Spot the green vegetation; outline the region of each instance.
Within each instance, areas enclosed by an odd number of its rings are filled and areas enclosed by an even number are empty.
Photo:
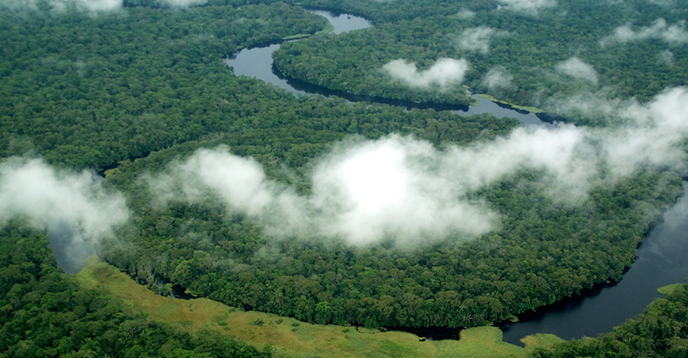
[[[333,25],[332,24],[328,22],[323,29],[317,32],[317,34],[326,34],[331,33],[335,29]]]
[[[310,34],[295,34],[297,35],[292,35],[283,37],[282,39],[286,41],[291,40],[302,39],[311,36]]]
[[[534,107],[522,106],[511,103],[507,101],[500,100],[490,95],[486,94],[481,94],[478,96],[488,99],[493,102],[500,103],[511,106],[513,108],[533,113],[541,113],[545,112],[545,111],[539,108]]]
[[[8,45],[3,48],[2,115],[0,148],[5,155],[22,154],[31,149],[53,163],[77,167],[89,166],[99,169],[121,161],[122,165],[109,175],[109,182],[127,194],[134,213],[131,229],[120,232],[120,239],[134,246],[106,245],[100,251],[102,257],[155,288],[162,282],[180,284],[197,294],[234,306],[275,313],[309,322],[380,326],[438,327],[473,327],[500,321],[575,294],[595,284],[618,279],[633,260],[635,249],[652,220],[681,193],[679,177],[647,170],[611,188],[599,188],[577,208],[556,203],[539,188],[539,180],[545,173],[522,171],[474,194],[502,216],[503,230],[469,242],[456,236],[408,251],[381,244],[358,249],[339,243],[270,240],[250,218],[228,215],[221,205],[212,199],[189,206],[180,204],[161,210],[151,206],[153,197],[137,180],[143,174],[161,171],[170,161],[190,155],[195,149],[227,144],[235,154],[253,157],[266,168],[268,176],[306,193],[311,189],[307,177],[314,159],[331,149],[332,143],[353,134],[375,139],[390,133],[410,134],[441,147],[448,144],[462,145],[508,133],[518,123],[485,115],[465,117],[432,110],[405,111],[397,107],[314,97],[296,97],[254,79],[236,77],[220,62],[224,54],[242,46],[267,42],[295,34],[316,32],[324,26],[324,19],[282,3],[267,5],[248,5],[237,8],[217,5],[173,10],[133,6],[125,19],[109,16],[94,17],[76,13],[59,16],[12,17],[11,13],[1,14]],[[341,42],[344,36],[315,36],[312,40]],[[276,252],[280,259],[258,252]],[[153,153],[133,162],[126,160]],[[355,30],[351,36],[369,33]]]
[[[211,330],[203,330],[190,334],[171,326],[148,320],[143,314],[135,313],[110,295],[103,295],[94,290],[81,289],[75,280],[61,272],[55,265],[55,259],[47,248],[48,241],[45,235],[26,228],[23,223],[13,222],[10,228],[0,229],[0,324],[0,357],[137,357],[271,357],[269,353],[262,353],[251,347],[222,336]]]
[[[258,310],[296,318],[306,322],[362,325],[368,327],[473,327],[510,319],[519,314],[575,294],[597,283],[620,279],[625,268],[633,262],[636,247],[663,206],[672,203],[682,191],[680,179],[674,174],[646,171],[613,187],[596,189],[580,206],[568,207],[558,204],[540,190],[538,173],[524,172],[497,183],[478,194],[503,216],[501,231],[470,241],[453,238],[409,250],[399,250],[384,243],[358,248],[337,242],[286,240],[272,240],[249,218],[234,216],[228,221],[225,208],[218,200],[211,198],[190,205],[174,204],[163,210],[152,209],[149,204],[154,199],[148,191],[138,187],[131,191],[130,202],[136,209],[138,234],[132,238],[135,247],[122,249],[116,244],[102,249],[103,258],[154,287],[159,281],[180,284],[196,294],[247,310]],[[223,136],[211,140],[177,146],[120,167],[111,178],[112,183],[125,190],[141,173],[161,171],[170,160],[187,156],[199,147],[211,147],[228,142],[236,153],[253,155],[267,165],[268,173],[305,191],[310,189],[297,170],[288,177],[275,166],[271,152],[276,146],[252,145],[250,137],[244,137],[242,143]],[[411,133],[424,133],[426,127],[414,129]],[[281,144],[290,143],[282,136]]]
[[[450,104],[460,106],[469,106],[471,99],[467,92],[459,85],[443,90],[434,85],[428,88],[420,87],[412,87],[385,74],[382,68],[385,63],[399,58],[416,60],[409,51],[423,51],[419,48],[394,46],[380,41],[393,41],[396,35],[384,32],[377,26],[369,29],[354,31],[336,36],[322,35],[313,36],[307,41],[287,43],[274,53],[274,65],[283,75],[330,89],[341,91],[355,95],[394,100],[403,100],[421,103]],[[426,60],[427,68],[434,64],[434,61]]]
[[[661,287],[657,289],[658,292],[664,295],[669,295],[673,293],[676,290],[682,287],[684,285],[682,284],[671,284],[673,285],[669,285]]]
[[[460,334],[459,343],[450,348],[443,340],[438,343],[446,349],[444,356],[450,357],[472,358],[506,357],[522,357],[526,356],[523,348],[502,342],[502,333],[498,328],[490,327],[478,327],[464,330]]]
[[[462,116],[446,111],[419,110],[316,96],[296,96],[255,79],[235,76],[221,60],[241,48],[301,37],[309,38],[284,44],[274,63],[287,76],[352,94],[425,103],[465,105],[471,101],[463,84],[446,90],[413,89],[379,71],[383,65],[398,58],[416,62],[422,71],[441,58],[467,58],[471,65],[464,83],[491,98],[548,109],[538,100],[607,88],[611,94],[646,100],[666,87],[688,83],[688,46],[673,47],[660,41],[640,41],[602,49],[598,42],[626,22],[646,26],[661,16],[671,25],[685,19],[687,6],[671,10],[643,1],[559,1],[562,8],[541,10],[538,17],[495,10],[497,1],[363,0],[306,0],[303,5],[339,9],[369,16],[376,27],[334,36],[329,23],[297,6],[270,0],[210,0],[202,6],[172,9],[161,1],[127,0],[123,12],[97,14],[49,11],[45,0],[27,14],[0,8],[0,157],[41,156],[55,166],[104,172],[107,185],[124,193],[132,210],[131,222],[98,248],[101,258],[124,272],[102,263],[93,263],[75,279],[60,273],[48,249],[46,235],[0,215],[0,357],[113,356],[125,357],[249,356],[288,356],[524,357],[537,345],[536,357],[581,356],[686,356],[686,287],[673,287],[644,314],[601,338],[563,343],[548,334],[525,338],[527,350],[503,343],[496,327],[484,327],[576,294],[599,283],[620,280],[650,224],[683,192],[679,175],[645,168],[611,186],[598,186],[573,206],[546,195],[541,182],[548,173],[526,168],[467,195],[500,215],[500,229],[472,240],[456,233],[422,246],[402,250],[387,242],[362,247],[298,238],[272,240],[251,217],[228,212],[217,197],[159,208],[141,177],[165,172],[171,162],[189,157],[197,149],[228,145],[234,155],[254,158],[272,179],[306,195],[313,189],[309,177],[318,158],[348,137],[374,139],[396,133],[428,141],[437,148],[473,145],[509,134],[520,123],[490,115]],[[381,331],[391,327],[476,327],[464,330],[460,341],[421,342],[412,334]],[[456,36],[477,25],[508,33],[491,38],[489,55],[456,47]],[[555,66],[575,55],[598,70],[598,85],[556,73]],[[511,87],[496,89],[484,84],[484,76],[499,65],[513,77]],[[204,298],[188,301],[167,298],[177,284]],[[656,55],[670,50],[673,65],[657,65]],[[595,118],[580,117],[576,123],[599,124]],[[134,283],[129,277],[136,277],[159,296]],[[469,9],[473,17],[458,18],[456,13]],[[532,112],[538,108],[514,106]]]
[[[259,349],[271,347],[276,355],[282,357],[428,357],[479,358],[526,357],[528,352],[538,347],[547,347],[562,340],[550,335],[541,335],[525,338],[526,349],[502,342],[501,331],[494,327],[479,327],[461,331],[461,340],[424,341],[412,334],[399,332],[383,332],[361,328],[311,324],[256,311],[244,312],[204,298],[187,300],[159,296],[135,282],[129,277],[108,264],[93,261],[78,274],[77,278],[84,288],[93,289],[121,300],[129,307],[139,313],[145,314],[155,321],[177,325],[189,332],[208,330],[235,337]]]
[[[619,326],[609,333],[602,334],[596,338],[589,338],[556,344],[547,349],[543,348],[535,351],[533,356],[537,358],[564,357],[685,357],[688,352],[688,332],[685,327],[688,315],[688,285],[672,285],[672,290],[668,293],[666,298],[659,298],[652,302],[640,316],[631,319]]]
[[[440,1],[416,0],[385,2],[367,1],[311,0],[302,3],[309,6],[323,6],[363,14],[374,20],[376,27],[337,36],[315,36],[307,41],[285,44],[275,55],[275,66],[284,75],[317,85],[353,94],[383,98],[416,100],[428,103],[467,104],[467,99],[454,87],[444,91],[409,87],[392,79],[382,69],[385,64],[398,59],[417,63],[418,70],[428,69],[439,58],[466,59],[470,65],[465,81],[471,88],[507,102],[551,111],[557,109],[549,99],[593,92],[595,96],[634,97],[646,101],[667,87],[688,83],[688,47],[676,43],[648,37],[635,41],[616,43],[607,39],[620,27],[631,24],[634,31],[652,26],[653,20],[664,19],[668,25],[677,24],[680,28],[688,10],[685,6],[654,3],[639,0],[619,2],[586,0],[582,1],[557,1],[556,6],[540,8],[537,13],[505,9],[497,10],[498,1]],[[557,69],[559,65],[574,57],[593,67],[595,75],[586,78],[573,76]],[[570,114],[570,119],[582,124],[597,123],[603,119]],[[501,74],[500,81],[488,81],[495,70]]]
[[[90,167],[99,170],[121,161],[142,156],[150,152],[219,132],[236,132],[248,122],[256,123],[275,115],[267,109],[272,102],[284,107],[289,106],[288,94],[280,93],[263,83],[233,76],[221,60],[239,48],[276,41],[293,34],[312,34],[324,27],[327,20],[280,2],[273,5],[247,5],[237,9],[226,6],[211,6],[184,9],[128,8],[124,19],[112,13],[95,17],[79,13],[55,14],[37,12],[28,17],[8,11],[0,11],[0,31],[3,35],[0,95],[0,156],[21,155],[31,152],[42,155],[50,162],[79,168]]]

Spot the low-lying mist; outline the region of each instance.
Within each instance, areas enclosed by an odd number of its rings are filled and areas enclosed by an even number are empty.
[[[56,251],[56,256],[59,265],[67,270],[77,270],[82,266],[84,257],[93,255],[98,241],[112,235],[112,229],[128,221],[129,211],[122,195],[105,189],[102,184],[102,179],[91,172],[74,172],[54,169],[39,159],[10,158],[0,162],[0,225],[5,225],[12,219],[23,219],[36,229],[46,230],[51,240],[51,245]]]
[[[499,214],[473,196],[475,192],[525,168],[531,168],[545,173],[541,188],[564,205],[574,205],[584,199],[589,190],[599,185],[609,185],[645,166],[685,171],[685,141],[688,136],[688,92],[685,87],[667,90],[647,105],[629,101],[608,104],[607,113],[618,119],[616,126],[605,128],[583,128],[562,124],[550,128],[526,127],[516,129],[508,136],[463,147],[449,145],[439,149],[427,142],[410,137],[393,135],[377,140],[354,138],[337,143],[332,150],[317,161],[309,178],[312,190],[308,195],[298,194],[293,188],[269,179],[257,161],[232,155],[227,147],[200,150],[184,161],[171,164],[167,171],[149,178],[150,189],[163,201],[198,202],[210,195],[221,198],[230,213],[246,215],[263,226],[267,234],[277,238],[305,237],[339,239],[354,245],[363,245],[390,240],[403,247],[445,238],[451,235],[463,238],[478,236],[499,227]]]
[[[267,235],[277,239],[306,239],[341,240],[352,245],[362,246],[387,241],[403,248],[450,238],[469,239],[500,228],[500,214],[474,193],[524,169],[533,169],[543,173],[541,189],[562,205],[576,205],[595,187],[612,184],[644,167],[668,168],[685,174],[686,152],[685,147],[688,136],[688,89],[676,88],[665,92],[646,105],[631,101],[599,103],[595,106],[573,99],[561,106],[577,107],[580,111],[600,111],[615,119],[608,128],[592,128],[561,124],[550,127],[520,127],[507,136],[463,146],[447,144],[440,148],[410,136],[391,135],[375,140],[352,137],[335,144],[332,149],[314,162],[308,179],[311,184],[309,194],[298,193],[293,187],[270,179],[256,160],[233,155],[228,147],[199,150],[185,160],[170,163],[166,170],[147,177],[148,186],[160,203],[178,202],[191,203],[208,200],[208,195],[220,199],[229,213],[246,216],[262,227]],[[92,254],[100,241],[112,236],[115,228],[128,222],[129,210],[122,195],[105,187],[102,179],[89,171],[79,172],[55,169],[39,159],[9,158],[0,163],[0,226],[20,218],[38,229],[47,231],[63,268],[79,269],[84,257]]]
[[[52,14],[62,14],[71,11],[75,11],[93,14],[100,14],[122,10],[124,6],[123,0],[0,0],[0,9],[8,10],[18,12],[35,11],[41,9],[49,9]],[[151,5],[179,8],[205,4],[208,0],[157,0],[151,2]]]
[[[431,67],[423,71],[419,71],[416,67],[416,63],[410,63],[402,59],[392,61],[384,65],[382,69],[391,77],[404,83],[409,86],[413,87],[428,88],[432,86],[437,86],[441,89],[445,89],[453,85],[459,84],[463,82],[465,75],[469,68],[468,62],[464,59],[460,59],[440,58]]]

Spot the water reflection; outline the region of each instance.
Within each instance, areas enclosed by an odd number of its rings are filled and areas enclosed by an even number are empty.
[[[47,226],[47,235],[49,239],[49,243],[48,247],[53,250],[57,265],[67,273],[72,274],[78,273],[84,265],[84,260],[88,257],[95,256],[96,252],[95,247],[79,233],[72,223],[55,223]]]
[[[592,336],[609,331],[629,318],[640,314],[653,299],[662,296],[656,291],[659,287],[683,281],[688,273],[688,201],[688,183],[684,182],[685,195],[669,210],[663,216],[663,221],[657,224],[646,237],[637,251],[636,261],[618,284],[598,288],[597,290],[575,298],[564,300],[553,305],[539,310],[535,313],[524,316],[521,322],[503,325],[504,340],[510,343],[519,344],[522,337],[537,333],[552,333],[564,339]]]
[[[466,107],[437,104],[420,104],[410,101],[391,100],[352,95],[344,92],[331,90],[297,80],[284,78],[274,70],[272,55],[281,45],[273,44],[264,47],[248,48],[241,51],[233,58],[225,60],[226,64],[231,67],[236,75],[253,77],[269,83],[298,95],[319,94],[325,96],[337,96],[353,102],[358,101],[365,101],[382,103],[401,106],[408,109],[415,108],[431,108],[439,110],[451,110],[463,115],[469,115],[485,113],[489,113],[499,117],[506,117],[515,118],[528,125],[546,125],[535,114],[513,109],[508,106],[496,103],[477,95],[472,96],[479,104],[475,106]],[[325,17],[335,27],[333,34],[339,34],[349,31],[358,30],[373,26],[370,22],[364,18],[348,14],[334,14],[328,11],[320,10],[311,10],[312,13]]]
[[[526,124],[533,125],[549,125],[546,123],[541,121],[536,114],[524,111],[519,111],[491,101],[478,95],[473,95],[472,98],[478,101],[480,105],[474,106],[470,106],[468,110],[460,112],[463,114],[471,115],[476,114],[487,113],[492,114],[497,117],[506,117],[515,118]]]
[[[272,70],[273,64],[272,54],[281,46],[278,44],[273,44],[265,47],[244,49],[235,56],[235,58],[225,60],[226,65],[231,66],[236,76],[246,76],[253,77],[272,84],[278,87],[289,91],[296,95],[301,94],[305,96],[308,92],[297,89],[288,82],[287,79],[278,77]]]
[[[637,252],[637,259],[619,284],[603,285],[570,299],[566,299],[527,315],[523,315],[520,322],[507,324],[501,327],[504,331],[504,341],[520,345],[520,339],[527,335],[538,333],[552,333],[564,339],[592,336],[609,331],[629,318],[639,314],[655,298],[661,295],[655,290],[662,286],[683,281],[688,272],[688,222],[688,201],[685,196],[673,208],[664,214],[662,222],[652,229]],[[399,105],[409,108],[422,108],[449,109],[461,114],[474,114],[489,113],[499,117],[511,117],[530,125],[551,125],[548,122],[562,119],[555,116],[539,115],[546,119],[545,123],[535,114],[517,110],[496,103],[476,95],[472,96],[480,105],[467,108],[433,105],[419,105],[411,102],[383,100],[350,95],[325,89],[302,82],[284,79],[272,71],[272,54],[280,45],[272,45],[267,47],[243,50],[234,60],[228,61],[237,75],[253,76],[296,94],[309,94],[336,95],[352,101],[367,100]],[[312,11],[327,18],[335,25],[335,33],[353,30],[356,26],[348,26],[350,20],[363,24],[357,16],[339,15],[335,20],[330,13],[323,11]],[[434,328],[415,333],[437,339],[458,338],[458,330]]]
[[[324,10],[309,10],[309,12],[325,17],[334,27],[333,34],[340,34],[345,32],[367,28],[372,26],[372,23],[368,20],[362,17],[344,13],[340,13]]]

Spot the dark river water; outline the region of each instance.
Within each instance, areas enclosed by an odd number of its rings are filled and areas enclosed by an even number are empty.
[[[688,183],[684,182],[684,196],[671,209],[664,213],[663,217],[644,239],[636,254],[636,260],[620,282],[614,285],[599,288],[577,297],[564,300],[530,314],[522,316],[520,322],[508,324],[501,327],[504,332],[504,340],[517,345],[522,337],[535,333],[552,333],[564,339],[579,338],[586,336],[594,336],[599,333],[611,331],[612,327],[620,324],[629,318],[638,315],[654,299],[661,296],[657,291],[659,287],[682,282],[688,273]]]
[[[480,104],[476,106],[464,107],[436,105],[425,105],[407,101],[399,101],[376,98],[357,96],[312,85],[301,81],[285,78],[273,69],[272,53],[280,48],[279,43],[266,46],[244,49],[233,58],[225,60],[226,64],[231,67],[236,75],[254,77],[291,92],[296,95],[320,94],[326,96],[334,95],[352,101],[368,101],[403,106],[407,108],[431,108],[457,111],[461,114],[470,114],[491,113],[498,117],[510,117],[515,118],[527,124],[544,124],[535,114],[512,109],[508,106],[496,103],[476,95],[471,96]],[[340,34],[348,31],[359,30],[372,26],[370,22],[363,18],[348,14],[335,14],[328,11],[316,10],[310,11],[326,18],[336,27],[332,34]]]
[[[49,240],[49,248],[53,250],[53,254],[55,257],[57,266],[61,268],[68,274],[76,274],[83,268],[85,259],[96,255],[96,250],[92,245],[84,243],[84,239],[71,224],[64,222],[62,223],[52,223],[48,226],[47,233]]]
[[[681,282],[688,274],[688,199],[685,195],[675,206],[663,215],[663,219],[650,231],[637,251],[637,260],[618,284],[600,286],[581,295],[561,301],[532,313],[522,315],[519,322],[501,325],[506,343],[520,344],[520,338],[537,333],[552,333],[565,339],[593,336],[603,332],[609,332],[613,327],[638,314],[655,298],[661,296],[656,290],[661,286]],[[272,65],[272,53],[280,47],[279,43],[264,47],[245,49],[226,62],[237,75],[252,76],[287,90],[297,95],[321,94],[326,96],[335,95],[351,101],[365,100],[400,105],[410,108],[420,107],[416,103],[390,101],[352,96],[339,92],[325,89],[305,83],[284,78],[275,72]],[[456,108],[436,106],[427,106],[438,109],[451,109],[463,114],[491,113],[498,117],[512,117],[531,125],[544,125],[535,114],[515,110],[511,108],[474,95],[480,105],[467,108]],[[347,14],[335,14],[321,10],[312,12],[325,17],[335,26],[334,34],[363,29],[371,26],[370,22],[360,17]],[[413,332],[434,339],[452,338],[458,339],[458,330],[442,329],[430,329]]]

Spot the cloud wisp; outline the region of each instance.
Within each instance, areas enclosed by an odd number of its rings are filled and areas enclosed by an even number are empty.
[[[378,141],[362,141],[341,143],[334,151],[321,160],[312,176],[312,192],[309,196],[299,195],[289,188],[267,179],[260,165],[250,158],[240,158],[230,153],[226,147],[200,150],[184,162],[173,165],[168,173],[153,178],[149,181],[152,191],[165,201],[176,200],[191,202],[202,200],[208,194],[220,198],[230,212],[246,215],[263,224],[268,234],[278,237],[307,237],[342,238],[352,245],[363,245],[392,238],[400,245],[412,245],[432,237],[448,235],[453,232],[471,235],[482,234],[492,227],[494,215],[484,211],[481,205],[470,202],[449,199],[461,193],[443,175],[433,168],[441,158],[436,150],[428,143],[398,136],[392,136]]]
[[[410,63],[402,59],[395,60],[388,63],[383,66],[383,71],[393,78],[399,80],[412,87],[425,88],[429,88],[432,86],[437,86],[441,89],[445,89],[453,85],[459,84],[463,82],[465,75],[469,68],[468,62],[464,59],[459,60],[447,58],[441,58],[431,67],[423,71],[418,71],[415,63]]]
[[[459,19],[463,20],[467,20],[471,19],[475,17],[475,12],[472,11],[468,9],[461,9],[455,16]]]
[[[17,12],[30,11],[35,11],[42,7],[51,9],[52,13],[57,14],[64,13],[68,11],[76,11],[94,14],[99,14],[117,11],[123,9],[123,0],[0,0],[0,9],[5,9]],[[169,7],[186,7],[205,4],[208,0],[157,0],[156,4]]]
[[[500,2],[505,5],[505,9],[523,13],[531,15],[537,15],[540,10],[555,7],[558,3],[554,0],[503,0]]]
[[[615,109],[625,122],[623,127],[597,129],[561,124],[550,128],[526,127],[516,129],[508,136],[463,147],[449,146],[441,150],[424,141],[395,135],[376,140],[355,139],[342,142],[317,162],[310,178],[312,189],[308,195],[298,194],[291,188],[268,179],[259,164],[253,159],[234,156],[226,147],[200,150],[183,162],[172,164],[168,170],[149,179],[150,189],[164,200],[191,202],[207,200],[207,194],[222,200],[229,212],[246,215],[262,225],[268,235],[280,238],[317,238],[342,240],[353,245],[366,245],[389,240],[402,247],[441,240],[450,237],[474,237],[499,228],[499,214],[483,202],[472,197],[473,193],[525,168],[543,171],[542,188],[562,203],[572,205],[584,198],[591,188],[630,175],[643,166],[683,170],[686,157],[681,145],[688,136],[688,89],[678,88],[664,93],[648,104],[622,103]]]
[[[504,36],[509,33],[502,31],[498,31],[488,27],[484,27],[480,27],[465,29],[460,36],[456,40],[456,47],[461,50],[479,52],[485,54],[490,53],[490,39],[495,36]]]
[[[488,89],[492,93],[500,93],[503,91],[511,89],[512,87],[513,76],[509,72],[507,69],[502,66],[495,66],[489,70],[487,74],[483,77],[482,82]]]
[[[203,5],[203,4],[207,3],[207,0],[160,0],[161,3],[167,6],[172,7],[187,7],[199,5]]]
[[[41,0],[0,0],[0,8],[5,8],[14,11],[25,11],[38,10],[42,4],[50,9],[54,13],[62,13],[71,10],[93,13],[100,13],[120,10],[123,5],[123,0]]]
[[[37,229],[45,229],[51,237],[51,245],[56,251],[56,256],[61,267],[79,269],[83,264],[83,258],[95,254],[94,247],[100,240],[111,236],[114,228],[127,222],[130,214],[124,199],[120,194],[108,191],[102,187],[102,179],[89,172],[76,173],[56,170],[39,159],[9,158],[0,163],[0,225],[4,225],[11,219],[23,219]]]
[[[658,62],[663,65],[671,67],[674,63],[674,53],[668,50],[664,50],[657,55]]]
[[[651,26],[639,28],[638,30],[634,30],[630,25],[626,25],[619,27],[614,30],[613,34],[601,40],[600,45],[606,46],[618,43],[625,43],[650,39],[661,40],[673,46],[688,43],[688,32],[686,29],[686,21],[680,21],[675,24],[668,25],[665,19],[659,18],[653,22]]]
[[[594,68],[590,65],[584,62],[577,57],[573,57],[556,65],[556,70],[560,73],[574,78],[583,80],[595,85],[597,85],[598,81],[598,77],[597,73]]]

